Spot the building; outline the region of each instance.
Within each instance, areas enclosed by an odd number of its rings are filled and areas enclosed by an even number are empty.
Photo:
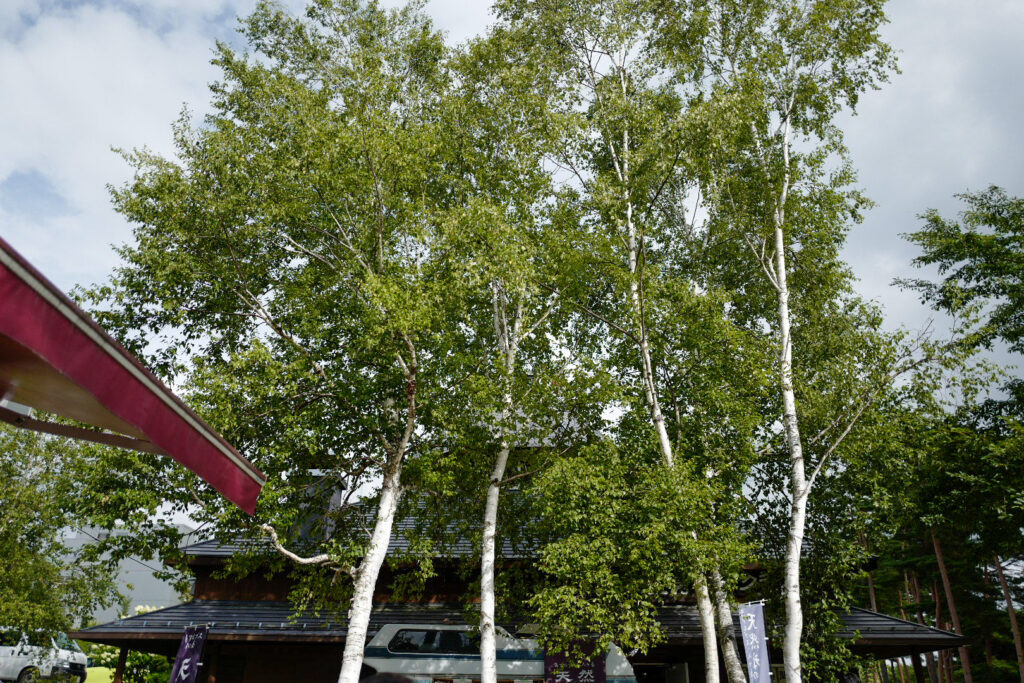
[[[291,584],[287,576],[252,574],[241,580],[221,577],[217,572],[233,554],[242,550],[240,545],[209,541],[188,547],[185,552],[195,579],[194,600],[144,615],[116,620],[70,634],[78,639],[171,656],[176,652],[185,626],[207,624],[210,629],[204,657],[205,673],[199,678],[207,683],[254,683],[293,681],[332,683],[337,680],[346,633],[345,615],[295,612],[286,600]],[[838,636],[850,640],[853,652],[878,658],[912,657],[921,682],[920,653],[955,648],[966,640],[957,635],[855,607],[841,616],[844,626]],[[641,683],[703,683],[703,641],[696,609],[687,603],[662,607],[659,615],[667,640],[647,654],[629,656],[634,669]],[[385,624],[465,624],[464,606],[458,602],[468,587],[451,572],[441,566],[436,577],[429,580],[418,602],[393,602],[390,589],[394,577],[385,569],[381,573],[369,630],[370,638]],[[502,623],[503,628],[514,634],[528,635],[531,625],[523,623]],[[399,528],[389,548],[390,555],[401,551],[403,544]],[[468,556],[470,546],[453,551]]]

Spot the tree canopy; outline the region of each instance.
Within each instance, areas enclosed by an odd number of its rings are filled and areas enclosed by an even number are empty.
[[[370,601],[396,516],[431,506],[405,564],[421,580],[447,533],[469,536],[480,552],[480,622],[486,662],[496,612],[525,603],[552,649],[572,649],[581,634],[645,651],[661,642],[655,610],[668,600],[693,600],[702,614],[709,683],[718,676],[718,638],[730,683],[745,682],[731,628],[731,592],[745,568],[758,564],[790,681],[844,675],[854,660],[835,640],[836,609],[858,602],[872,552],[894,557],[871,577],[872,600],[915,571],[925,583],[935,574],[916,552],[945,543],[961,601],[995,593],[992,567],[1023,557],[1019,403],[974,401],[987,378],[964,371],[975,347],[999,339],[1021,351],[1021,203],[995,188],[969,196],[959,224],[930,211],[912,240],[945,279],[909,283],[940,310],[984,312],[970,342],[949,345],[885,324],[883,308],[861,298],[841,248],[871,203],[860,191],[837,121],[895,68],[881,0],[660,2],[499,0],[489,33],[452,47],[417,3],[393,10],[360,0],[317,0],[300,16],[265,1],[240,24],[247,52],[217,45],[209,116],[177,120],[173,159],[140,150],[123,153],[135,176],[112,192],[114,205],[135,230],[109,282],[79,293],[104,325],[186,396],[195,409],[269,476],[254,519],[242,516],[199,480],[168,463],[102,450],[83,465],[76,514],[141,531],[123,543],[172,553],[173,532],[151,520],[158,505],[212,526],[220,536],[261,539],[274,549],[273,568],[296,573],[296,601],[353,607],[341,679],[356,681]],[[514,589],[495,556],[505,538],[537,551],[537,562]],[[993,598],[963,612],[970,624],[994,623]],[[943,401],[953,378],[964,387],[959,406]],[[972,516],[956,513],[978,497],[992,503]],[[268,559],[238,556],[234,568],[250,571]]]

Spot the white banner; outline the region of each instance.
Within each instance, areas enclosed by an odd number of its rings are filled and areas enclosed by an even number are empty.
[[[771,683],[770,663],[763,608],[762,602],[739,605],[738,610],[741,630],[748,671],[749,683]]]

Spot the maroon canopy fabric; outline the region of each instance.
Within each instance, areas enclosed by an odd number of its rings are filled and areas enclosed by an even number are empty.
[[[11,420],[11,411],[3,409],[2,419],[45,432],[60,433],[167,455],[193,471],[246,512],[253,515],[265,476],[199,417],[83,311],[0,238],[0,397],[110,431],[102,432],[53,425],[28,418]]]

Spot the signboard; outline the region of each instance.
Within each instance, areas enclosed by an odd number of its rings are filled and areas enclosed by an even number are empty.
[[[750,683],[770,683],[771,679],[768,645],[762,602],[740,605],[738,609],[740,624]]]
[[[569,667],[566,654],[545,654],[544,663],[545,683],[606,683],[606,656],[587,657],[578,667]],[[585,652],[594,650],[592,645],[582,647]]]
[[[206,625],[186,627],[183,637],[181,641],[171,674],[170,683],[195,683],[197,679],[208,629]]]

